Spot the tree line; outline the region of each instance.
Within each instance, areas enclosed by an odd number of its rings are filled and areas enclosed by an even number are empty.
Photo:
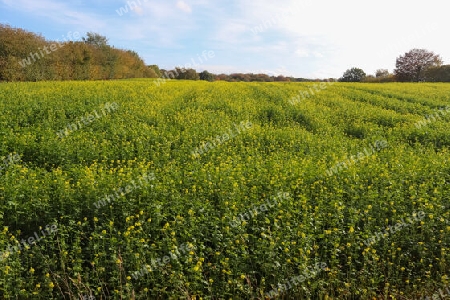
[[[352,68],[347,70],[339,80],[342,82],[367,82],[371,83],[394,82],[450,82],[450,65],[443,65],[443,61],[441,57],[433,52],[425,49],[413,49],[396,58],[396,68],[392,74],[386,69],[381,69],[377,70],[375,75],[367,75],[361,68]]]
[[[48,41],[40,35],[6,25],[0,23],[0,81],[30,81],[53,80],[97,80],[150,77],[158,77],[152,69],[148,68],[136,52],[128,50],[116,49],[108,44],[107,38],[95,33],[89,33],[79,41]]]
[[[30,81],[53,80],[99,80],[137,78],[157,78],[166,79],[244,82],[291,82],[324,81],[331,82],[335,81],[350,82],[417,82],[421,81],[440,82],[450,82],[450,65],[444,65],[440,56],[423,49],[414,49],[397,58],[396,67],[393,74],[384,69],[377,70],[376,75],[367,75],[362,69],[352,68],[346,71],[340,79],[330,78],[321,80],[317,79],[286,77],[281,75],[277,76],[271,76],[261,73],[257,74],[249,73],[214,74],[205,70],[199,73],[194,69],[175,68],[171,70],[160,69],[157,65],[146,65],[141,57],[135,52],[130,50],[116,49],[108,44],[108,39],[100,34],[89,32],[78,41],[49,41],[40,35],[18,28],[13,28],[8,25],[0,23],[0,81]],[[77,39],[76,33],[72,36]]]

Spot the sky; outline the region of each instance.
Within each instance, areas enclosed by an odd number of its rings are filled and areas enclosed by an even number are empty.
[[[89,1],[73,0],[0,0],[0,23],[38,33],[50,40],[78,40],[73,38],[75,32],[82,36],[91,31],[106,36],[113,47],[136,51],[148,65],[157,64],[160,68],[171,69],[177,66],[192,66],[198,71],[207,70],[213,73],[261,73],[308,78],[339,78],[348,68],[357,67],[362,69],[368,74],[374,74],[377,69],[387,69],[392,72],[397,57],[414,48],[423,48],[440,55],[446,64],[450,64],[450,45],[447,40],[450,23],[445,2],[441,0],[420,1],[416,0],[382,0],[374,1],[340,0],[257,0],[93,0]]]

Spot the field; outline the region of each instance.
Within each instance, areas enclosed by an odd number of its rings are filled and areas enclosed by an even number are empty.
[[[450,282],[450,223],[450,155],[450,84],[245,83],[169,81],[158,86],[150,80],[124,81],[12,83],[0,83],[0,299],[397,299],[417,299],[444,291]]]

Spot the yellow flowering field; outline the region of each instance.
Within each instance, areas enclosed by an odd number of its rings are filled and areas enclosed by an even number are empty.
[[[435,294],[450,283],[450,225],[448,220],[450,205],[450,84],[400,84],[308,83],[248,83],[168,81],[158,86],[151,80],[124,81],[0,83],[0,299],[418,299]]]

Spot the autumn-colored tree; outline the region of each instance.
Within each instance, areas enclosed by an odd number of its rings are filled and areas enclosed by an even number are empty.
[[[145,65],[143,61],[135,51],[116,49],[107,44],[107,38],[95,33],[87,33],[82,42],[67,42],[61,43],[45,40],[42,36],[6,25],[0,24],[0,80],[13,81],[63,80],[89,80],[146,77],[157,77]]]
[[[160,69],[157,65],[151,65],[147,66],[149,70],[147,71],[153,76],[148,76],[151,78],[157,78],[162,77],[162,73]]]
[[[280,75],[276,77],[274,77],[274,81],[282,82],[286,81],[290,81],[289,77],[285,77],[285,76]]]

